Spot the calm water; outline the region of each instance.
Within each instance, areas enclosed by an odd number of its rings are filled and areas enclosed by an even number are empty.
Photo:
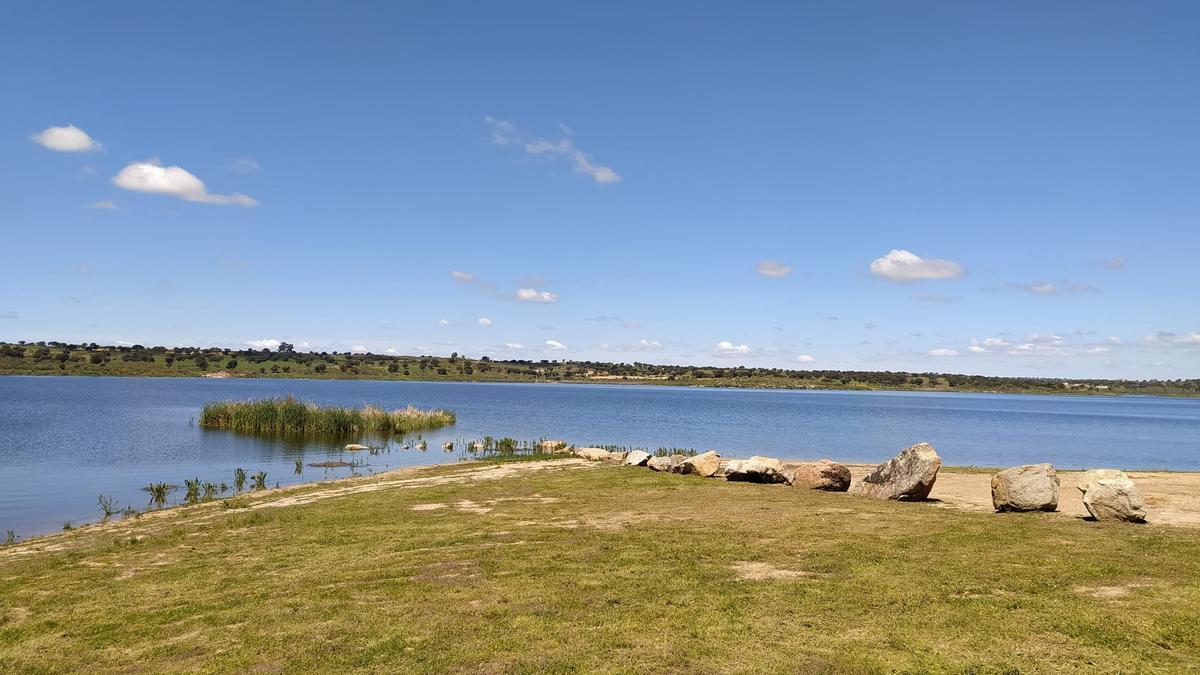
[[[151,482],[183,483],[185,477],[230,483],[236,467],[268,472],[268,484],[288,484],[347,475],[351,469],[306,469],[297,477],[294,461],[363,460],[359,473],[458,459],[441,451],[441,441],[510,436],[518,439],[561,438],[580,444],[713,448],[727,455],[765,454],[785,458],[833,458],[846,461],[879,462],[903,447],[919,441],[932,442],[948,465],[1002,466],[1049,460],[1061,469],[1103,466],[1200,470],[1200,400],[1141,397],[1101,398],[967,394],[771,391],[589,385],[549,385],[346,381],[0,377],[0,530],[13,529],[22,537],[60,529],[64,523],[98,520],[97,496],[115,496],[122,505],[147,506],[149,497],[141,488]],[[304,443],[256,438],[196,427],[202,403],[216,399],[289,395],[323,404],[440,407],[457,412],[457,426],[425,434],[428,452],[392,450],[375,456],[341,451],[352,439]]]

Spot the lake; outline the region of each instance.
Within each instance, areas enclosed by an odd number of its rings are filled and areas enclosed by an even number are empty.
[[[453,383],[231,379],[0,377],[0,533],[12,528],[21,538],[100,518],[96,499],[103,494],[140,509],[148,506],[149,496],[142,488],[153,481],[181,484],[189,478],[233,484],[233,470],[266,471],[268,485],[281,485],[460,459],[461,453],[444,454],[440,443],[451,439],[459,448],[486,435],[519,439],[562,438],[574,443],[712,449],[733,457],[760,454],[793,459],[831,458],[849,462],[879,462],[914,442],[933,443],[947,465],[1005,466],[1046,461],[1060,468],[1114,467],[1140,469],[1200,470],[1200,399],[1149,397],[1079,397],[954,393],[794,391],[599,385]],[[429,451],[400,450],[397,444],[376,455],[343,452],[347,439],[308,441],[262,438],[197,427],[201,405],[210,400],[256,398],[289,395],[315,403],[354,406],[445,408],[457,412],[458,425],[426,433]],[[352,469],[295,468],[297,458],[306,463],[340,459],[363,464]]]

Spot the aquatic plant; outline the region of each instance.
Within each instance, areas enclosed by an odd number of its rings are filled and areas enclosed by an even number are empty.
[[[296,458],[295,461],[295,470],[294,468],[295,475],[300,476],[303,472],[304,464],[302,458]]]
[[[112,497],[107,497],[101,493],[98,498],[98,505],[102,515],[102,522],[106,522],[109,518],[117,513],[119,509],[117,501]]]
[[[223,429],[247,433],[304,434],[310,435],[403,434],[418,430],[444,427],[456,423],[455,413],[444,410],[421,410],[411,406],[390,412],[370,405],[360,409],[304,403],[289,397],[247,401],[218,401],[205,404],[200,417],[200,427],[212,429]]]
[[[11,545],[15,543],[16,539],[16,535],[14,530],[8,529],[6,532],[5,545]]]
[[[128,506],[123,509],[121,513],[124,518],[137,517],[141,515],[141,512],[133,506]]]
[[[184,479],[185,487],[186,491],[184,499],[187,504],[195,504],[199,499],[201,483],[198,477],[193,479]]]
[[[202,486],[203,490],[203,501],[210,501],[215,497],[218,487],[216,483],[205,481]]]
[[[267,473],[263,471],[259,471],[251,477],[254,483],[253,489],[258,490],[266,489],[266,483]]]
[[[73,530],[75,528],[74,527],[70,521],[65,521],[62,528],[65,531]]]
[[[235,492],[240,493],[244,488],[246,481],[247,475],[244,469],[237,467],[234,472],[234,486]]]
[[[157,507],[161,507],[165,504],[168,494],[175,486],[164,482],[162,483],[151,483],[145,488],[151,497],[151,503]]]

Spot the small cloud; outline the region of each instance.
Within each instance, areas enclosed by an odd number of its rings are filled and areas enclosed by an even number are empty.
[[[561,121],[557,123],[557,124],[561,132],[565,135],[571,136],[574,132],[573,129]]]
[[[119,206],[114,201],[108,200],[100,200],[98,201],[92,202],[85,204],[86,208],[98,210],[118,210]]]
[[[1192,332],[1188,334],[1180,335],[1173,332],[1163,332],[1159,332],[1145,337],[1144,342],[1151,344],[1155,344],[1167,346],[1200,347],[1200,331]]]
[[[241,174],[248,174],[260,172],[262,167],[258,161],[252,158],[244,157],[232,161],[228,165],[228,169],[233,172]]]
[[[1105,353],[1110,351],[1110,347],[1096,345],[1098,346],[1093,346],[1089,347],[1084,351],[1088,354],[1100,354]]]
[[[806,354],[802,354],[797,356],[796,360],[801,363],[812,363],[816,361],[816,358],[810,355]]]
[[[1025,284],[1010,284],[1010,287],[1018,290],[1022,290],[1035,295],[1053,295],[1083,293],[1099,293],[1100,289],[1090,285],[1065,282],[1058,284],[1043,282]]]
[[[968,347],[968,349],[970,352],[978,354],[987,352],[986,348],[977,344],[973,344]]]
[[[80,152],[95,151],[101,149],[102,145],[90,137],[87,133],[73,125],[59,127],[53,126],[31,135],[30,139],[46,148],[60,152]]]
[[[123,189],[139,192],[166,195],[194,202],[221,205],[236,205],[246,207],[258,206],[258,202],[252,198],[239,193],[227,195],[212,194],[208,192],[204,183],[199,178],[179,166],[164,167],[156,158],[142,162],[129,163],[112,181],[115,185]]]
[[[893,282],[904,283],[920,280],[949,279],[961,276],[963,272],[962,265],[948,260],[922,258],[904,249],[893,249],[870,264],[870,273]]]
[[[780,278],[788,275],[793,271],[792,267],[785,265],[774,260],[763,260],[756,265],[755,270],[758,274],[769,277],[776,278]]]
[[[547,303],[554,303],[558,301],[558,295],[548,291],[541,291],[531,288],[519,288],[516,294],[517,301],[522,302]]]
[[[366,353],[369,351],[367,347],[362,345],[353,345],[351,349],[352,353]]]
[[[254,340],[244,343],[248,346],[254,349],[276,349],[280,346],[281,341],[277,339],[262,339],[260,340]]]
[[[523,345],[518,342],[505,342],[504,347],[511,350],[518,350],[523,349]]]
[[[928,303],[950,303],[959,301],[962,298],[948,296],[940,294],[917,294],[910,296],[914,301]]]
[[[395,355],[399,353],[397,349],[393,347],[388,347],[390,348],[385,349],[385,353],[391,355]]]
[[[1109,259],[1095,260],[1091,261],[1090,265],[1096,268],[1110,270],[1119,270],[1126,267],[1126,261],[1120,257],[1114,257]]]
[[[864,329],[869,330],[873,330],[879,327],[878,326],[877,324],[873,322],[869,322],[865,324],[864,325]]]
[[[721,341],[714,347],[714,352],[719,355],[743,355],[751,352],[751,348],[746,344],[734,344],[729,341]]]
[[[487,317],[480,317],[476,320],[479,325],[487,327],[492,325],[492,320]]]
[[[554,340],[546,340],[545,345],[551,350],[560,351],[569,349],[566,345],[558,341]]]
[[[491,290],[495,289],[495,285],[481,279],[471,273],[454,269],[451,273],[452,278],[457,282],[465,284],[472,285],[485,290]]]
[[[527,154],[544,155],[554,158],[564,157],[570,161],[576,172],[588,175],[595,181],[602,184],[620,182],[621,176],[608,166],[594,164],[590,155],[576,148],[571,140],[565,137],[556,141],[534,137],[522,131],[514,123],[485,116],[484,121],[491,131],[491,139],[494,144],[502,146],[518,146],[523,148]],[[560,128],[566,136],[570,134],[565,126],[560,123]]]
[[[929,351],[929,355],[937,357],[949,357],[956,356],[960,353],[954,349],[942,348],[937,348]]]
[[[451,322],[449,320],[445,319],[438,319],[436,322],[437,325],[442,326],[449,326]]]

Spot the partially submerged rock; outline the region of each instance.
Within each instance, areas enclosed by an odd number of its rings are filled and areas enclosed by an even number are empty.
[[[365,445],[361,444],[347,444],[344,448],[345,451],[364,451],[371,450],[370,446]]]
[[[787,482],[786,470],[782,462],[777,459],[753,455],[750,459],[730,461],[723,469],[724,477],[730,481],[761,483],[783,483]]]
[[[789,477],[789,482],[796,488],[843,492],[849,489],[851,482],[851,473],[848,467],[827,459],[823,459],[816,462],[790,463],[785,465],[785,470]]]
[[[623,463],[628,466],[644,466],[651,458],[650,454],[641,450],[635,450],[629,452],[626,456]]]
[[[933,487],[941,462],[940,458],[933,447],[926,443],[921,443],[905,449],[885,463],[878,466],[860,482],[853,486],[852,493],[860,496],[877,499],[917,501],[926,499]]]
[[[646,466],[653,471],[664,472],[670,471],[677,465],[681,463],[687,458],[683,455],[672,455],[670,456],[656,456],[648,459]]]
[[[997,473],[991,478],[991,489],[993,505],[996,511],[1013,511],[1017,512],[1038,511],[1055,511],[1058,505],[1060,482],[1053,465],[1046,463],[1013,467]]]
[[[1092,516],[1098,520],[1114,520],[1130,522],[1145,522],[1147,514],[1145,504],[1129,476],[1122,471],[1110,469],[1100,469],[1086,472],[1079,488],[1083,495],[1084,506]]]
[[[717,473],[720,468],[720,455],[714,451],[710,451],[688,458],[671,468],[672,472],[688,475],[696,475],[704,477],[712,477]]]

